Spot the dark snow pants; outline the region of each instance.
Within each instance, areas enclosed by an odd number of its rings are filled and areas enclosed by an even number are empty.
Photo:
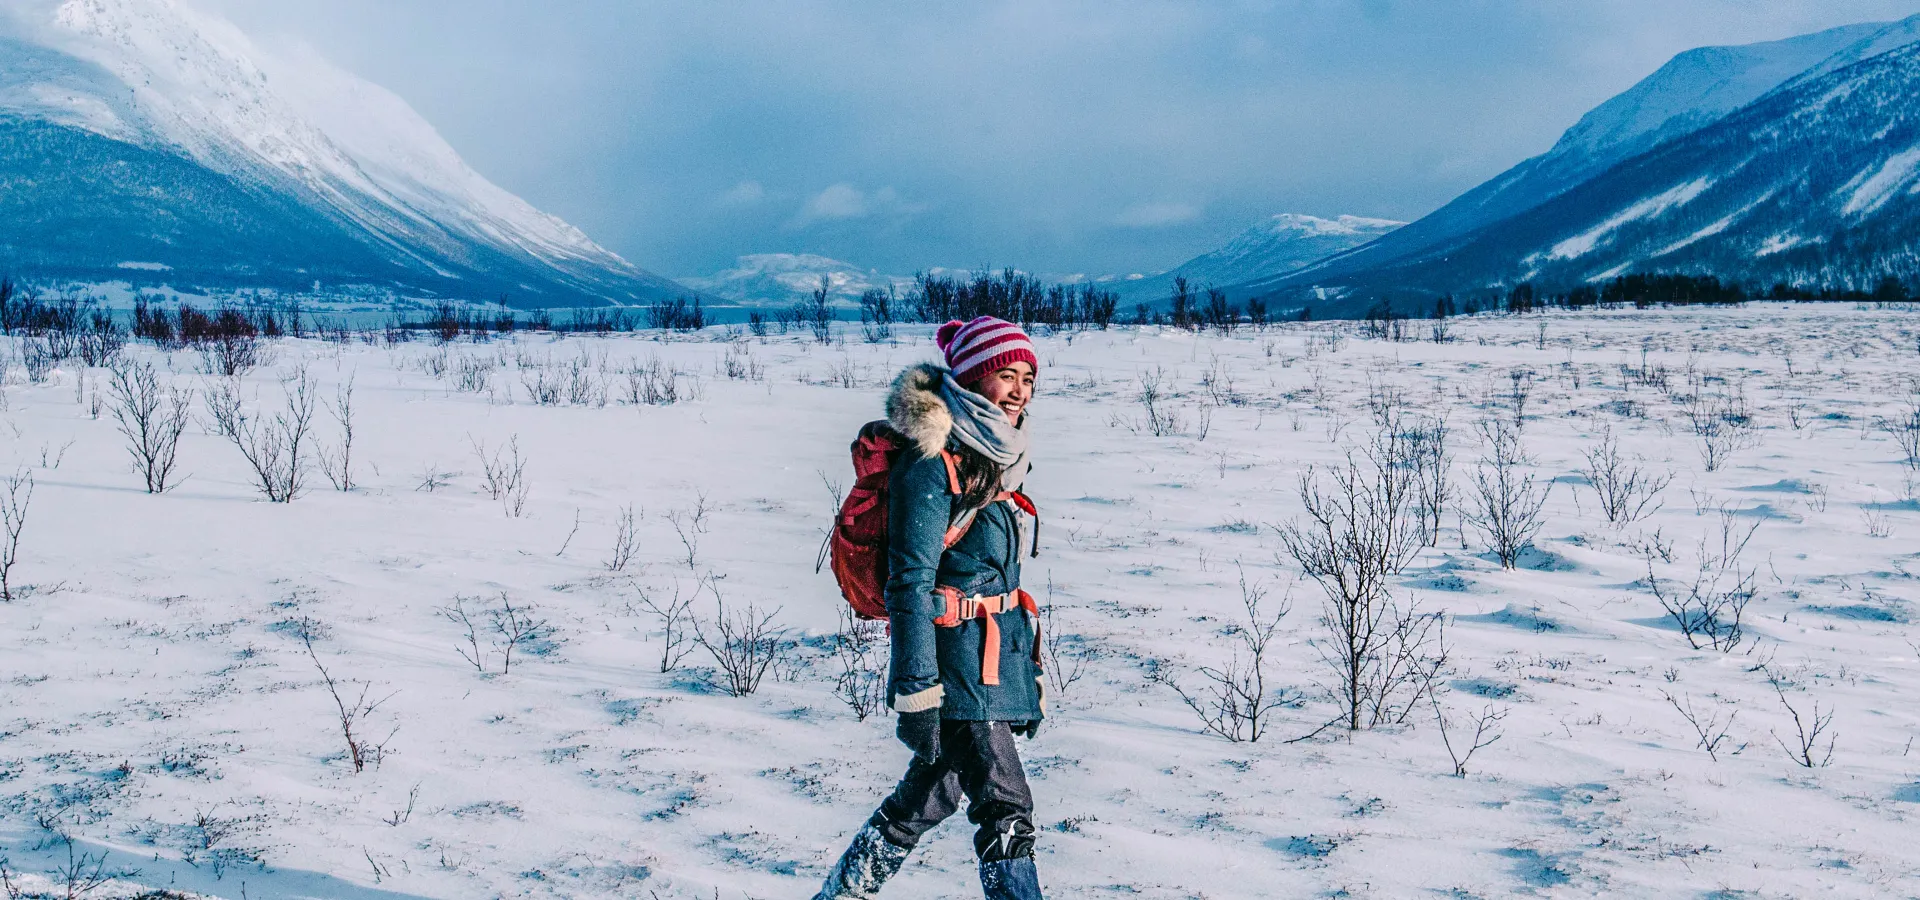
[[[894,790],[870,820],[891,844],[911,849],[925,833],[957,811],[962,796],[968,800],[967,817],[977,828],[974,840],[977,856],[984,862],[1032,856],[1034,844],[1033,802],[1009,722],[943,720],[941,728],[941,757],[929,763],[916,758]]]

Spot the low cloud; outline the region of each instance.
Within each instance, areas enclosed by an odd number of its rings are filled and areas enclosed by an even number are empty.
[[[1193,204],[1178,202],[1139,203],[1122,211],[1113,221],[1117,226],[1129,228],[1157,228],[1189,223],[1201,218],[1201,209]]]
[[[878,216],[902,216],[914,212],[917,208],[902,201],[897,191],[891,187],[883,187],[870,191],[865,191],[851,184],[843,182],[832,185],[809,198],[788,224],[788,228],[801,229],[827,222],[862,219]]]
[[[716,205],[725,208],[744,208],[758,205],[766,198],[765,190],[759,182],[752,180],[743,180],[721,194],[716,199]]]

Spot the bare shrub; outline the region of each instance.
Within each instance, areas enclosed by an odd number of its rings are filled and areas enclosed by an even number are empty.
[[[1745,642],[1744,610],[1757,593],[1755,568],[1742,568],[1741,556],[1759,522],[1742,530],[1729,513],[1722,516],[1719,547],[1714,549],[1703,537],[1696,552],[1696,567],[1689,581],[1661,581],[1656,572],[1657,548],[1643,547],[1649,589],[1693,649],[1711,648],[1730,654]]]
[[[1445,416],[1413,417],[1411,423],[1403,426],[1405,464],[1412,466],[1416,494],[1414,512],[1423,543],[1428,547],[1437,546],[1442,519],[1453,497],[1452,472],[1453,458],[1447,444],[1450,431]]]
[[[21,362],[31,384],[43,384],[49,380],[53,371],[63,359],[45,337],[26,337],[21,343],[20,348]]]
[[[1920,384],[1916,384],[1914,389],[1900,403],[1897,411],[1894,415],[1877,420],[1877,426],[1895,440],[1903,455],[1903,462],[1910,468],[1920,471]]]
[[[1332,471],[1325,480],[1312,470],[1302,475],[1299,490],[1307,515],[1279,529],[1287,554],[1323,589],[1325,604],[1320,621],[1327,634],[1312,643],[1335,677],[1328,687],[1342,710],[1338,720],[1351,730],[1404,721],[1429,689],[1446,661],[1440,617],[1419,612],[1416,604],[1395,602],[1389,581],[1418,552],[1420,531],[1409,515],[1412,473],[1406,467],[1384,462],[1392,437],[1377,439],[1364,464],[1350,454],[1344,467]]]
[[[1543,509],[1552,484],[1523,469],[1531,464],[1522,447],[1517,426],[1501,418],[1481,422],[1478,429],[1487,445],[1487,453],[1480,460],[1472,480],[1472,491],[1462,517],[1482,533],[1503,568],[1514,569],[1521,552],[1532,545],[1532,540],[1544,523]]]
[[[683,560],[690,571],[698,571],[698,550],[701,537],[709,532],[708,517],[711,511],[707,495],[703,492],[698,492],[693,507],[669,510],[665,515],[682,544],[684,552]]]
[[[515,606],[506,592],[500,592],[495,605],[487,606],[480,599],[457,596],[451,605],[440,610],[441,616],[461,627],[465,646],[455,646],[461,656],[481,674],[489,674],[488,662],[496,653],[502,661],[498,675],[509,675],[515,650],[533,651],[552,642],[556,631],[546,620],[537,618],[531,605]],[[488,648],[480,646],[483,634],[487,638]]]
[[[353,682],[337,680],[322,662],[314,645],[314,639],[321,629],[312,619],[304,618],[299,622],[299,634],[304,646],[336,705],[338,723],[348,751],[348,758],[356,774],[361,773],[370,764],[378,767],[386,751],[386,745],[397,731],[397,727],[378,743],[372,742],[365,733],[366,720],[394,695],[375,700],[367,699],[372,685],[368,682],[359,682],[357,694],[353,690]],[[347,700],[348,695],[355,698],[351,701]]]
[[[1597,495],[1602,512],[1608,523],[1617,527],[1633,523],[1658,510],[1661,506],[1659,495],[1673,479],[1672,473],[1654,474],[1623,455],[1610,428],[1603,428],[1597,442],[1584,451],[1587,466],[1581,472]]]
[[[154,366],[148,362],[133,362],[118,358],[109,370],[109,388],[112,395],[112,410],[119,431],[125,437],[135,470],[142,475],[147,493],[164,493],[171,488],[179,442],[189,422],[192,399],[192,390],[163,387]]]
[[[612,550],[606,565],[610,572],[623,572],[639,551],[640,543],[637,528],[637,515],[633,505],[629,504],[621,508],[616,518],[616,534]]]
[[[1463,778],[1468,774],[1467,766],[1474,754],[1498,741],[1501,737],[1500,724],[1509,712],[1490,703],[1476,713],[1467,716],[1473,732],[1457,749],[1450,733],[1447,717],[1440,703],[1438,690],[1429,690],[1428,697],[1434,710],[1437,725],[1445,747],[1453,764],[1453,776]]]
[[[491,388],[491,376],[495,366],[492,359],[481,356],[462,354],[458,359],[454,373],[453,390],[464,393],[485,393]]]
[[[1164,387],[1165,375],[1163,370],[1156,368],[1152,373],[1141,373],[1138,377],[1140,388],[1138,399],[1145,413],[1144,428],[1151,434],[1158,437],[1178,435],[1183,429],[1183,423],[1177,412],[1169,407]]]
[[[530,400],[539,406],[558,406],[562,401],[566,383],[559,374],[546,365],[521,369],[519,375],[522,386],[527,390]]]
[[[249,325],[245,329],[225,327],[216,329],[216,333],[200,344],[203,372],[224,376],[245,375],[266,362],[269,354]]]
[[[656,355],[644,363],[636,363],[626,370],[626,401],[632,405],[671,405],[690,398],[690,391],[680,384],[685,374],[667,365]]]
[[[1700,441],[1699,451],[1704,469],[1709,472],[1719,470],[1735,452],[1757,446],[1759,441],[1756,421],[1742,389],[1736,384],[1724,392],[1710,395],[1700,390],[1687,398],[1682,408],[1692,431]]]
[[[1044,673],[1055,694],[1063,694],[1085,675],[1090,659],[1090,653],[1082,642],[1065,634],[1057,625],[1057,605],[1053,601],[1053,582],[1049,574],[1047,590],[1049,600],[1042,608],[1042,653],[1044,660]]]
[[[355,486],[352,471],[353,449],[355,433],[352,401],[354,390],[354,383],[351,378],[337,390],[336,399],[327,405],[340,430],[341,436],[337,452],[322,446],[317,452],[322,471],[337,491],[350,492]]]
[[[728,344],[721,365],[722,374],[729,379],[758,382],[765,380],[765,366],[755,357],[750,344],[744,341],[737,341]],[[763,320],[757,333],[764,335],[765,327]]]
[[[1835,711],[1829,708],[1823,712],[1818,700],[1814,700],[1810,711],[1804,713],[1788,700],[1784,683],[1769,670],[1768,678],[1781,704],[1789,714],[1795,729],[1794,740],[1790,743],[1775,732],[1771,732],[1788,757],[1796,764],[1809,769],[1830,765],[1838,735],[1831,729]]]
[[[692,604],[699,590],[684,595],[676,581],[672,598],[664,602],[657,601],[646,590],[635,587],[640,607],[661,624],[662,644],[658,670],[662,673],[671,672],[694,647],[689,632],[693,622]]]
[[[712,656],[720,674],[722,687],[732,696],[743,697],[754,693],[771,667],[789,652],[791,646],[785,637],[786,629],[774,623],[780,610],[764,611],[753,602],[730,606],[720,591],[717,579],[709,577],[705,584],[715,601],[715,615],[712,621],[694,617],[695,642]]]
[[[1242,570],[1239,581],[1244,618],[1230,626],[1231,654],[1224,666],[1203,666],[1197,670],[1204,684],[1192,690],[1183,686],[1167,665],[1154,665],[1149,677],[1173,690],[1201,721],[1203,728],[1232,742],[1256,742],[1269,731],[1272,711],[1299,702],[1296,691],[1270,685],[1271,650],[1280,623],[1292,608],[1287,598],[1268,606],[1266,587],[1260,582],[1249,583]]]
[[[12,581],[12,571],[20,560],[20,547],[35,484],[30,473],[22,471],[0,480],[0,529],[4,529],[4,536],[0,536],[0,577],[0,601],[12,602],[22,592]]]
[[[1683,701],[1664,691],[1663,696],[1682,716],[1696,732],[1698,747],[1708,753],[1711,759],[1716,762],[1722,745],[1731,741],[1728,732],[1738,715],[1738,710],[1730,708],[1697,710],[1690,696]]]
[[[302,368],[281,382],[285,407],[270,418],[251,417],[238,407],[227,410],[232,417],[223,428],[243,455],[254,473],[256,486],[270,502],[288,503],[297,498],[303,488],[308,468],[308,438],[317,404],[317,388],[306,370]],[[216,419],[224,413],[216,408]],[[210,405],[216,402],[210,392]]]
[[[511,436],[505,447],[489,451],[484,441],[472,440],[474,451],[481,464],[483,484],[491,499],[501,503],[503,510],[509,518],[517,518],[523,515],[530,487],[525,471],[528,460],[521,454],[516,434]]]
[[[886,709],[887,671],[890,650],[885,622],[860,620],[847,605],[839,608],[839,629],[831,638],[831,645],[838,668],[835,678],[834,695],[849,707],[859,722]]]

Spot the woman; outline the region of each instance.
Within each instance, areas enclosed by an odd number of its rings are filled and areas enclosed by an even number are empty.
[[[1026,414],[1039,362],[1031,341],[1016,325],[992,317],[945,324],[935,337],[948,365],[918,364],[897,377],[887,403],[888,421],[908,444],[890,470],[886,599],[891,629],[890,705],[898,713],[897,736],[914,754],[907,773],[854,839],[815,899],[873,898],[926,832],[956,811],[963,796],[972,822],[984,896],[990,900],[1041,900],[1033,854],[1032,800],[1013,737],[1036,735],[1044,714],[1044,684],[1036,650],[1039,630],[1031,596],[1020,590],[1021,509],[1033,511],[1021,490],[1028,468]]]

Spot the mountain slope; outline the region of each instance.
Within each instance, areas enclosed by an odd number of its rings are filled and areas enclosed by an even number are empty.
[[[1330,256],[1367,243],[1406,224],[1400,222],[1346,215],[1331,219],[1290,213],[1275,215],[1243,231],[1225,246],[1194,258],[1169,271],[1145,278],[1114,282],[1112,289],[1126,299],[1152,302],[1172,295],[1174,277],[1185,277],[1195,291],[1209,286],[1223,288],[1289,273]]]
[[[1549,287],[1564,287],[1635,271],[1698,272],[1837,287],[1870,288],[1882,277],[1920,278],[1920,108],[1920,45],[1910,44],[1816,77],[1796,80],[1714,124],[1627,161],[1535,209],[1413,258],[1366,271],[1344,284],[1365,293],[1399,289],[1460,290],[1533,278]]]
[[[1818,75],[1916,40],[1920,15],[1899,22],[1853,25],[1777,41],[1738,46],[1700,48],[1679,54],[1652,75],[1586,114],[1546,153],[1527,160],[1411,224],[1368,245],[1295,273],[1249,286],[1256,292],[1286,285],[1342,283],[1371,268],[1387,266],[1536,207],[1640,153],[1705,126],[1797,78]]]
[[[273,208],[305,210],[286,229],[332,231],[297,268],[331,273],[322,282],[374,284],[404,291],[492,300],[504,292],[523,304],[647,302],[685,289],[631,265],[558,219],[540,212],[472,171],[405,102],[308,54],[264,54],[232,26],[165,0],[26,0],[9,9],[2,24],[10,54],[0,65],[0,112],[25,122],[85,131],[129,146],[114,152],[127,165],[151,164],[145,178],[161,200],[184,178],[196,182],[225,178],[247,196],[280,198]],[[162,242],[155,262],[182,272],[221,270],[221,259],[188,254],[206,241]],[[39,212],[30,218],[57,232],[61,216],[90,198],[51,194],[19,200]],[[64,255],[54,267],[72,274],[115,264],[116,260],[90,259],[84,246],[40,249],[39,258]],[[185,176],[177,166],[156,164],[162,155],[201,167],[207,176]],[[193,209],[173,209],[176,224],[210,224]],[[4,235],[9,245],[25,245],[40,233],[17,229]],[[244,254],[252,234],[228,232],[223,238]],[[153,219],[131,214],[122,224],[129,230],[152,227]],[[112,231],[95,204],[93,222],[71,226]],[[8,158],[0,167],[34,162]],[[119,236],[138,245],[140,234]]]
[[[731,301],[782,305],[806,299],[819,287],[823,276],[827,277],[831,302],[850,303],[869,289],[892,290],[903,295],[913,286],[913,278],[887,275],[832,258],[811,254],[767,253],[740,256],[732,267],[709,276],[681,278],[681,283],[716,297]]]

